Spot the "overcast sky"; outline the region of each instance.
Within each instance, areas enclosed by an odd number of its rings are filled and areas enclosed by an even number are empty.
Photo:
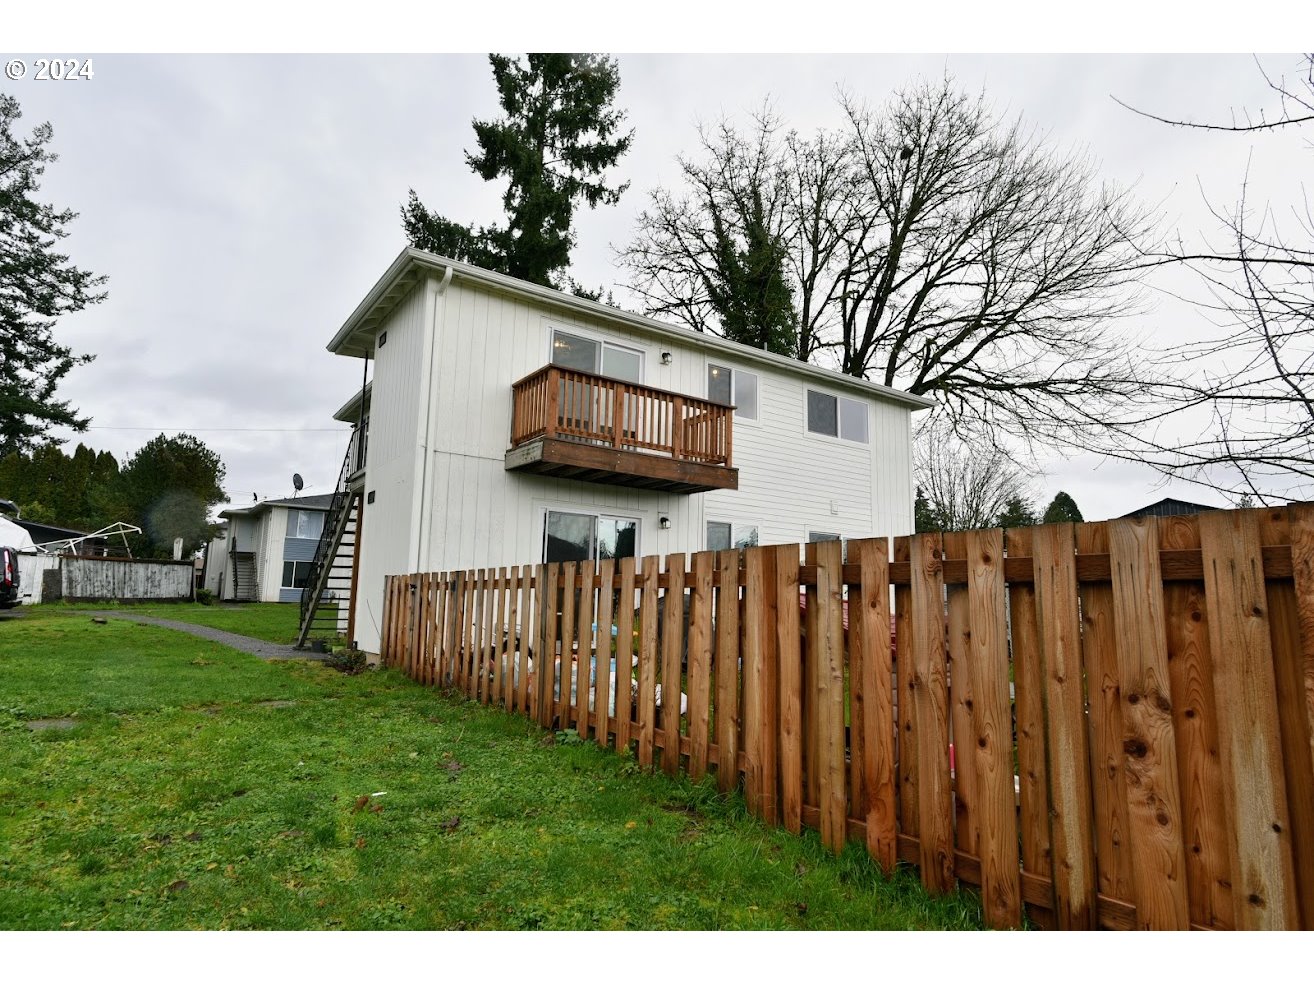
[[[497,113],[490,69],[484,55],[364,56],[311,55],[187,56],[94,54],[94,79],[58,83],[0,80],[23,105],[23,131],[48,119],[61,160],[45,174],[41,198],[80,212],[64,245],[78,264],[109,276],[107,302],[59,322],[56,337],[97,360],[70,373],[61,392],[94,421],[80,440],[124,458],[158,432],[192,431],[223,457],[232,501],[291,495],[294,470],[304,475],[308,493],[330,492],[345,448],[346,432],[330,415],[360,384],[361,362],[328,354],[325,344],[403,245],[398,208],[412,186],[429,207],[458,220],[499,220],[501,183],[484,183],[465,167],[462,151],[473,144],[470,122]],[[1020,114],[1060,146],[1086,148],[1109,180],[1129,184],[1188,232],[1210,228],[1199,185],[1221,202],[1231,202],[1252,151],[1251,179],[1263,193],[1290,199],[1310,165],[1310,149],[1290,134],[1235,137],[1172,129],[1132,115],[1109,97],[1173,116],[1218,119],[1235,107],[1273,105],[1251,56],[864,55],[619,55],[621,104],[636,135],[614,177],[632,185],[618,207],[580,214],[574,276],[584,284],[612,286],[628,302],[611,248],[627,242],[649,189],[675,178],[674,154],[695,144],[695,123],[744,113],[771,96],[782,119],[802,132],[838,123],[838,87],[877,103],[915,76],[950,73],[968,90],[982,90],[1006,115]],[[1220,495],[1184,485],[1162,486],[1149,470],[1075,458],[1048,460],[1034,490],[1042,502],[1064,488],[1091,520],[1119,514],[1167,495],[1223,505]],[[1135,330],[1158,342],[1191,337],[1210,328],[1193,309],[1157,295]],[[1275,71],[1296,69],[1295,56],[1269,56],[1264,64]],[[5,52],[31,61],[39,53]]]

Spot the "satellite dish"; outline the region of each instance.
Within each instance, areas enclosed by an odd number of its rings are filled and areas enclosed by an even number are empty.
[[[304,487],[304,482],[302,476],[298,473],[294,473],[292,479],[295,491],[299,493]]]

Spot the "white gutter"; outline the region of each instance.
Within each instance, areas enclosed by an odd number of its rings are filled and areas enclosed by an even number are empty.
[[[432,552],[430,542],[433,511],[427,508],[427,498],[432,465],[433,423],[436,419],[436,396],[433,384],[435,376],[436,342],[440,329],[444,322],[446,293],[453,276],[453,267],[447,266],[441,279],[433,289],[430,324],[424,338],[421,365],[420,393],[424,402],[424,412],[418,444],[418,453],[415,472],[415,492],[412,503],[412,526],[415,532],[409,571],[427,571]]]

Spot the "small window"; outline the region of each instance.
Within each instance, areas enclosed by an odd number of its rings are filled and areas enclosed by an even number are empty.
[[[844,439],[862,443],[868,443],[868,405],[863,401],[846,398],[840,398],[840,437]]]
[[[707,525],[707,550],[718,550],[739,549],[758,546],[759,542],[757,525],[730,524],[725,522],[709,521]]]
[[[544,533],[544,561],[549,563],[563,561],[580,561],[637,556],[638,521],[631,518],[562,512],[549,510],[546,515]]]
[[[298,510],[288,510],[286,536],[290,538],[319,540],[322,534],[324,522],[324,513],[318,511]]]
[[[833,396],[808,389],[807,395],[808,431],[815,433],[838,437],[837,399]]]
[[[807,389],[807,428],[811,432],[860,443],[868,444],[868,407],[865,401],[837,396]]]
[[[758,419],[758,378],[756,374],[709,363],[708,370],[708,399],[722,403],[736,405],[735,417],[753,420]]]
[[[290,589],[305,589],[312,563],[308,561],[285,561],[283,567],[282,587]]]
[[[642,351],[595,340],[553,329],[551,360],[553,364],[587,373],[598,374],[634,383],[642,383],[643,369],[643,355]]]
[[[814,531],[809,531],[808,538],[808,543],[814,543],[830,541],[836,541],[841,540],[841,536],[837,533],[833,533]]]

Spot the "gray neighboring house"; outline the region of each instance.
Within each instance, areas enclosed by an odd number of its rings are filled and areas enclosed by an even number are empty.
[[[231,508],[218,514],[226,523],[224,531],[207,546],[204,586],[222,600],[243,601],[299,602],[323,529],[325,516],[332,502],[332,493],[264,501],[245,508]]]

